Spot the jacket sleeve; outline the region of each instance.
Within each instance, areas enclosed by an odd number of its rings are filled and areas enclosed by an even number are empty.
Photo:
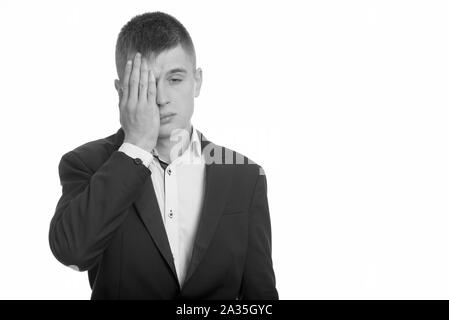
[[[249,212],[249,230],[248,249],[240,294],[239,298],[243,300],[277,300],[279,299],[276,287],[272,260],[271,239],[271,227],[269,209],[267,195],[267,187],[266,176],[260,166],[260,173],[257,179]]]
[[[134,163],[133,159],[122,152],[114,151],[107,161],[95,172],[87,166],[75,152],[71,151],[63,156],[59,164],[59,173],[62,189],[62,195],[57,204],[55,212],[50,224],[49,237],[50,248],[53,254],[61,263],[79,270],[84,271],[93,267],[108,244],[114,233],[125,219],[129,208],[138,196],[147,178],[151,175],[151,171],[143,165]]]

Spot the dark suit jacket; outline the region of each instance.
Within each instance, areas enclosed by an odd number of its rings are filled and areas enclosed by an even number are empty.
[[[49,237],[50,247],[55,257],[64,265],[75,266],[81,271],[87,270],[92,291],[92,299],[278,299],[271,255],[271,229],[268,203],[266,178],[261,167],[239,153],[214,144],[208,140],[199,132],[203,152],[206,156],[205,192],[198,230],[195,240],[191,260],[183,287],[179,286],[172,255],[151,178],[151,171],[124,153],[117,151],[124,139],[124,131],[120,128],[117,133],[105,138],[87,143],[63,155],[59,165],[62,194],[50,224]],[[229,164],[231,156],[235,162],[243,159],[245,164]]]

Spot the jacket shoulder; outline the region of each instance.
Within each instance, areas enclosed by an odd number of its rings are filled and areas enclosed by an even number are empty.
[[[116,133],[106,137],[90,141],[80,145],[72,150],[66,153],[62,157],[62,159],[67,158],[71,156],[75,156],[85,165],[91,170],[96,171],[110,156],[114,151],[118,149],[117,145],[115,144],[116,140]]]
[[[240,172],[245,173],[264,174],[264,170],[263,167],[244,154],[230,148],[224,146],[216,145],[221,151],[222,157],[222,163],[229,165],[233,165],[234,168]]]

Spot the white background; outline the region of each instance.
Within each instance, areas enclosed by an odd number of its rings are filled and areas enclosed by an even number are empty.
[[[0,299],[90,299],[90,289],[86,272],[79,273],[62,265],[53,257],[48,244],[49,224],[61,193],[57,167],[62,154],[81,144],[113,134],[119,127],[117,97],[113,83],[116,76],[114,57],[115,41],[120,28],[133,16],[148,11],[164,11],[177,17],[190,32],[197,50],[197,61],[204,78],[201,95],[196,100],[192,123],[213,141],[243,153],[264,167],[267,175],[273,238],[273,259],[280,299],[449,299],[449,149],[449,6],[447,1],[150,1],[0,1],[1,196],[0,233]]]

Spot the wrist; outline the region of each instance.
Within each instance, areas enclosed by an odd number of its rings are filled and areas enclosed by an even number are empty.
[[[151,151],[155,148],[156,144],[156,142],[154,141],[144,141],[144,142],[131,139],[127,139],[125,138],[123,142],[126,143],[128,143],[136,146],[146,151],[151,153]]]
[[[142,161],[142,162],[147,168],[153,160],[153,156],[151,152],[149,152],[142,148],[131,143],[127,142],[123,142],[121,146],[119,147],[118,151],[120,151],[126,154],[130,157],[136,160],[137,158]]]

